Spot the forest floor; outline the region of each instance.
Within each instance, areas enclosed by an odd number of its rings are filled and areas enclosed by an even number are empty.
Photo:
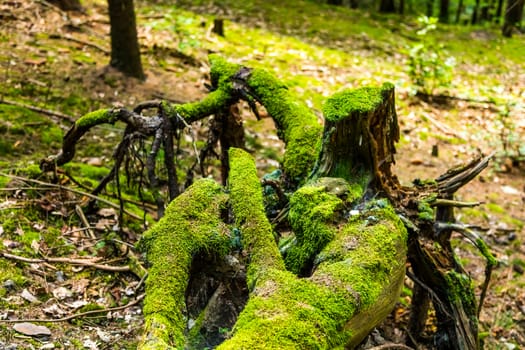
[[[480,318],[480,336],[487,349],[517,349],[525,346],[525,64],[523,60],[524,35],[501,39],[498,29],[489,25],[476,27],[443,26],[423,39],[415,34],[419,26],[413,17],[382,16],[355,10],[325,6],[308,1],[222,1],[220,6],[211,1],[177,1],[177,6],[140,2],[136,4],[139,38],[147,81],[141,82],[127,78],[107,67],[109,60],[109,24],[104,1],[85,1],[86,13],[65,13],[44,2],[0,0],[0,231],[0,349],[134,349],[142,323],[140,304],[125,308],[118,307],[137,300],[142,292],[141,279],[129,272],[112,272],[75,263],[74,259],[88,259],[99,264],[125,265],[126,257],[122,247],[137,240],[144,228],[134,188],[123,188],[128,200],[126,208],[131,214],[122,225],[124,234],[118,235],[116,201],[109,191],[99,208],[81,220],[87,199],[86,195],[108,171],[112,163],[112,151],[122,133],[122,125],[100,127],[82,139],[75,160],[63,168],[58,185],[50,174],[39,174],[39,160],[60,150],[62,136],[73,120],[90,111],[108,106],[132,107],[144,100],[165,99],[175,102],[195,101],[206,95],[209,77],[208,52],[220,53],[230,61],[271,71],[322,118],[321,110],[324,99],[340,89],[393,82],[396,86],[396,102],[401,134],[394,171],[405,185],[416,178],[430,179],[478,155],[496,153],[489,168],[457,194],[460,200],[482,202],[479,207],[459,210],[457,219],[476,225],[498,260]],[[439,43],[456,62],[450,86],[433,88],[434,98],[416,97],[408,71],[410,49],[419,44]],[[261,175],[276,169],[283,149],[270,118],[257,121],[243,104],[248,148],[253,151]],[[373,337],[398,342],[405,338],[411,291],[406,287],[397,307]],[[458,236],[454,240],[457,254],[478,287],[484,279],[484,262],[478,251]],[[39,336],[28,335],[34,328],[18,332],[3,320],[14,317],[28,319],[56,319],[76,313],[107,308],[115,309],[62,322],[45,322]],[[206,141],[207,123],[184,133],[180,168],[190,166],[196,160],[191,144],[201,147]],[[225,18],[225,37],[218,37],[210,31],[214,18]],[[53,115],[27,109],[20,104],[61,113]],[[213,175],[217,161],[211,160],[207,166]],[[436,327],[431,316],[428,323],[429,333]],[[150,224],[154,215],[147,215]]]

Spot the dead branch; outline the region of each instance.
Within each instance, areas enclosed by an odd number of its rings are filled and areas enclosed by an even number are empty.
[[[116,272],[126,272],[132,269],[128,266],[116,266],[101,264],[94,262],[94,259],[79,259],[56,257],[30,258],[23,257],[7,253],[0,251],[0,256],[1,256],[7,259],[15,260],[30,263],[63,263],[75,265],[93,267],[97,269],[102,270]]]
[[[59,322],[63,322],[71,320],[76,318],[83,317],[95,314],[112,312],[122,310],[128,308],[137,304],[143,300],[145,295],[141,294],[134,300],[125,305],[110,308],[106,308],[98,310],[92,310],[80,313],[67,316],[62,318],[54,319],[13,319],[1,320],[0,318],[0,323],[18,323],[29,322],[33,323],[42,322],[52,322],[54,323]]]
[[[90,42],[77,38],[73,37],[69,35],[64,35],[57,33],[53,33],[55,34],[50,34],[49,38],[52,39],[60,39],[67,40],[81,44],[87,46],[94,48],[102,52],[108,56],[111,52],[107,49],[102,47],[94,43]]]
[[[110,201],[98,196],[82,191],[68,187],[37,180],[13,175],[4,173],[0,173],[1,176],[5,176],[14,179],[22,181],[34,183],[51,188],[56,188],[62,190],[68,191],[84,196],[97,200],[110,206],[117,209],[121,209],[118,205]],[[133,218],[138,220],[142,220],[142,218],[124,209],[124,213]]]
[[[5,100],[0,98],[0,104],[2,104],[11,105],[28,109],[32,111],[51,116],[58,117],[58,118],[66,120],[73,123],[75,121],[74,117],[63,113],[42,108],[22,103],[14,101]]]

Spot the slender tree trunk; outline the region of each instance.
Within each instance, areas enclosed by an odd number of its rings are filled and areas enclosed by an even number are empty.
[[[458,24],[460,20],[461,14],[463,11],[463,0],[459,0],[459,1],[456,13],[455,23]]]
[[[110,65],[116,68],[128,76],[135,77],[141,80],[145,78],[141,63],[136,27],[136,23],[133,0],[108,0],[110,21],[111,29],[110,28],[111,42],[111,58]]]
[[[507,7],[505,13],[505,19],[502,31],[503,36],[507,37],[511,37],[513,32],[514,28],[518,28],[522,19],[524,0],[509,0],[507,3]]]
[[[502,14],[503,4],[504,1],[502,0],[498,0],[498,3],[496,13],[495,15],[496,19],[496,23],[500,23]]]
[[[395,10],[395,5],[394,0],[381,0],[380,5],[379,11],[383,13],[394,13],[396,9]]]
[[[402,15],[404,14],[405,8],[405,2],[404,0],[400,0],[399,2],[399,6],[398,13]]]
[[[476,0],[475,6],[473,11],[471,20],[471,24],[473,24],[473,25],[478,23],[478,17],[480,2],[479,0]]]
[[[358,1],[356,0],[350,0],[350,8],[355,9],[359,8],[358,7]]]
[[[327,3],[327,4],[340,6],[341,4],[342,6],[343,1],[341,0],[328,0]]]
[[[427,5],[427,9],[426,13],[427,17],[431,17],[433,16],[434,0],[427,0],[426,5]]]
[[[442,23],[448,23],[449,21],[449,0],[441,0],[440,2],[440,6],[439,21]]]

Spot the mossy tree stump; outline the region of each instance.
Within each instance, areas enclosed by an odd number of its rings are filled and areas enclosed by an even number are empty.
[[[404,279],[407,235],[403,225],[386,199],[364,200],[363,195],[373,184],[382,182],[378,177],[383,168],[389,170],[390,162],[382,163],[376,157],[391,156],[397,134],[392,85],[354,90],[332,97],[326,108],[331,119],[326,123],[324,137],[314,115],[292,98],[284,87],[264,71],[243,72],[234,83],[248,88],[254,98],[265,106],[274,119],[286,146],[283,181],[290,187],[303,183],[290,197],[288,219],[295,235],[282,238],[280,252],[263,206],[262,188],[251,155],[234,148],[230,149],[229,202],[234,220],[234,229],[240,231],[243,250],[247,257],[246,279],[249,297],[229,336],[217,349],[309,349],[319,348],[332,349],[356,346],[390,312],[397,300]],[[171,343],[175,347],[186,347],[196,342],[191,336],[185,340]],[[200,323],[201,331],[189,330],[188,334],[208,333],[206,324]],[[181,320],[185,308],[175,307],[171,310]],[[153,230],[170,225],[171,220],[163,219]],[[178,230],[172,227],[173,241],[180,241]],[[321,148],[317,171],[311,171]],[[182,205],[177,199],[170,207]],[[379,149],[378,145],[388,145]]]
[[[313,112],[290,94],[286,87],[265,70],[248,68],[228,63],[218,56],[210,56],[212,91],[202,101],[178,105],[162,101],[142,103],[132,113],[122,109],[97,111],[80,118],[65,137],[62,152],[42,161],[42,168],[49,170],[72,159],[76,141],[94,125],[124,121],[127,125],[125,138],[117,149],[113,177],[124,159],[118,156],[132,141],[132,136],[155,137],[147,163],[151,187],[156,187],[155,158],[161,147],[165,149],[164,165],[173,167],[173,143],[167,142],[178,130],[212,114],[224,118],[230,107],[242,99],[257,113],[257,103],[263,105],[274,120],[278,134],[285,144],[281,175],[272,180],[272,188],[263,190],[251,155],[235,147],[242,146],[241,127],[236,127],[234,143],[221,137],[223,178],[229,181],[225,188],[210,180],[198,180],[179,196],[176,178],[167,179],[172,200],[162,219],[143,235],[140,245],[150,265],[144,306],[145,330],[139,349],[170,349],[216,347],[220,349],[330,349],[353,348],[389,314],[398,299],[403,282],[408,253],[416,283],[415,297],[423,306],[428,304],[426,293],[436,293],[439,322],[460,322],[461,328],[438,324],[440,347],[457,346],[467,349],[477,349],[476,309],[470,280],[456,261],[449,242],[451,230],[461,230],[443,222],[452,220],[451,207],[462,205],[452,200],[453,193],[485,167],[487,159],[475,161],[469,166],[446,174],[442,179],[410,188],[401,187],[392,172],[396,142],[399,138],[393,84],[343,91],[329,98],[323,109],[325,120],[324,131]],[[273,219],[281,225],[273,227],[264,203],[280,213]],[[154,117],[142,117],[141,110],[156,107],[160,113]],[[475,241],[485,257],[492,257],[480,239]],[[415,314],[413,324],[420,325],[426,317],[426,313]],[[453,292],[444,290],[440,284],[454,288]],[[280,232],[283,226],[291,229],[291,233]]]

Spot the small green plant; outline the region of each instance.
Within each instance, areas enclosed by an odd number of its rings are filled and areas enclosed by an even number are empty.
[[[437,42],[429,33],[436,30],[438,19],[433,17],[421,16],[417,20],[421,27],[416,33],[420,37],[421,41],[411,47],[408,53],[409,57],[408,64],[408,72],[414,88],[414,93],[433,94],[437,88],[449,86],[452,79],[453,68],[455,65],[455,58],[450,55],[444,48],[443,44]]]

